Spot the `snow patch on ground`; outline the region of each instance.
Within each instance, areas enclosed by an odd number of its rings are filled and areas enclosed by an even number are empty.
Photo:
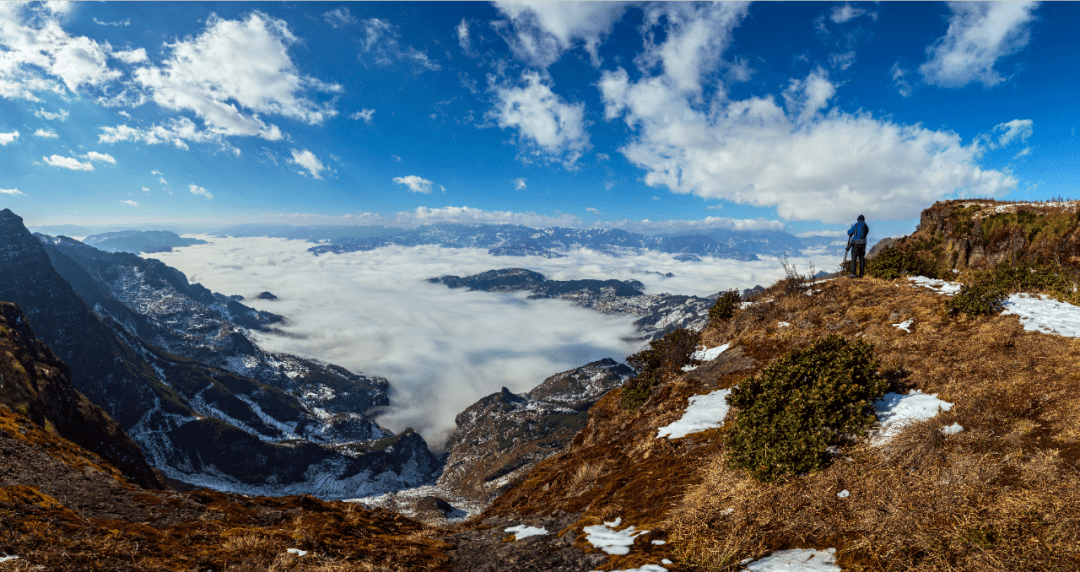
[[[693,433],[721,427],[729,409],[726,399],[731,392],[731,388],[714,391],[705,395],[692,396],[689,400],[689,405],[681,418],[677,421],[659,429],[657,438],[666,437],[670,439],[680,438]]]
[[[766,557],[744,564],[746,570],[753,572],[841,572],[842,568],[836,565],[835,548],[830,548],[824,551],[813,549],[795,549],[778,551]]]
[[[1045,295],[1034,295],[1021,293],[1010,295],[1004,304],[1005,308],[1001,315],[1018,315],[1023,328],[1027,331],[1034,331],[1076,338],[1080,336],[1080,308],[1071,304],[1061,302],[1051,299]]]
[[[293,554],[300,557],[304,556],[308,554],[308,551],[306,551],[294,548],[289,548],[286,553]]]
[[[896,324],[891,324],[896,328],[904,330],[906,332],[910,333],[910,327],[913,323],[913,320],[910,319],[903,322]]]
[[[920,276],[911,276],[907,279],[915,285],[912,287],[925,287],[935,291],[938,293],[951,296],[959,292],[962,285],[960,283],[950,282],[938,279],[933,279]]]
[[[627,555],[636,537],[649,532],[648,530],[636,531],[634,526],[630,526],[620,531],[614,529],[621,524],[621,517],[616,520],[599,525],[584,527],[583,531],[587,534],[586,540],[594,546],[609,554]]]
[[[535,527],[524,525],[515,525],[504,530],[504,532],[515,534],[515,540],[521,540],[533,536],[545,535],[549,533],[545,528],[539,527]]]
[[[877,418],[880,423],[880,427],[871,438],[871,444],[875,446],[882,446],[898,434],[905,425],[929,419],[935,416],[941,411],[949,411],[954,404],[937,399],[937,394],[925,394],[917,390],[911,390],[907,395],[892,393],[888,393],[881,399],[874,402]]]
[[[946,436],[954,435],[962,432],[964,428],[958,423],[954,423],[948,426],[943,426],[941,429],[941,433]]]

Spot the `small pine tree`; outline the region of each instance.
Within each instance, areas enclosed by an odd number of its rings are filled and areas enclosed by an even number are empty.
[[[635,371],[636,375],[625,383],[622,388],[622,405],[627,410],[635,410],[647,401],[654,387],[661,383],[665,374],[676,372],[684,365],[690,362],[690,356],[695,350],[699,336],[697,332],[679,327],[660,338],[650,342],[649,348],[628,357],[627,362]]]
[[[730,290],[722,293],[709,311],[709,326],[715,326],[720,322],[730,320],[741,301],[741,294],[736,290]]]
[[[734,409],[734,422],[725,436],[728,453],[727,462],[730,467],[747,470],[756,479],[767,482],[781,480],[791,475],[819,470],[827,461],[826,448],[839,442],[847,435],[862,435],[876,421],[871,402],[884,395],[888,383],[878,372],[880,364],[873,356],[873,345],[858,340],[850,342],[834,334],[815,342],[805,349],[791,351],[760,371],[757,376],[745,378],[726,399]]]

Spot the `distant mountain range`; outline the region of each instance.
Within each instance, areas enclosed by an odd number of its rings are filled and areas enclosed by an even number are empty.
[[[756,260],[758,256],[798,255],[810,250],[824,250],[832,254],[842,254],[846,240],[835,237],[799,237],[779,231],[744,231],[716,229],[694,234],[677,234],[650,236],[618,229],[585,229],[558,227],[541,229],[509,224],[466,224],[440,223],[411,229],[392,228],[380,226],[319,226],[243,225],[222,230],[218,235],[242,237],[265,236],[305,240],[322,243],[308,249],[315,254],[366,251],[393,245],[407,246],[432,245],[454,248],[484,248],[496,256],[535,256],[558,257],[573,249],[586,248],[614,255],[626,255],[647,251],[670,253],[681,259],[693,261],[702,255],[741,260]]]

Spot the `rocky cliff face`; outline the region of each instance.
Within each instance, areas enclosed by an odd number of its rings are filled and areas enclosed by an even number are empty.
[[[1013,261],[1024,256],[1049,258],[1064,264],[1080,267],[1080,201],[1043,203],[1003,202],[988,200],[955,200],[939,202],[922,212],[917,232],[898,241],[895,245],[920,250],[951,268],[959,269],[992,267],[1000,263]]]
[[[10,303],[0,302],[0,403],[32,421],[45,431],[65,438],[98,455],[121,470],[133,483],[146,488],[166,488],[163,478],[148,465],[139,447],[112,418],[71,386],[71,373],[69,368],[53,354],[52,350],[36,337],[18,306]]]
[[[168,267],[138,264],[135,256],[116,254],[131,264],[87,264],[96,277],[58,249],[51,252],[24,228],[21,219],[6,209],[0,215],[0,273],[12,279],[0,282],[0,299],[20,303],[33,329],[72,370],[72,385],[109,413],[142,448],[149,461],[168,477],[185,483],[252,494],[312,493],[328,497],[354,497],[417,485],[433,478],[438,462],[417,434],[392,435],[358,413],[334,412],[333,408],[375,403],[385,386],[367,386],[343,370],[306,364],[302,360],[280,361],[254,350],[241,327],[227,320],[241,311],[202,288]],[[143,339],[141,335],[196,356],[209,348],[241,374],[167,351]],[[262,369],[283,388],[242,374]],[[52,267],[53,259],[82,291],[84,298]],[[257,323],[266,316],[248,313],[248,319]],[[86,304],[92,300],[100,316]],[[84,260],[94,253],[82,252]]]
[[[447,460],[438,483],[444,490],[486,504],[509,486],[518,481],[537,463],[561,450],[585,424],[589,410],[596,401],[609,391],[620,385],[634,373],[630,368],[611,359],[604,359],[581,367],[554,375],[526,394],[517,396],[505,388],[478,401],[455,418],[456,427],[447,444]]]

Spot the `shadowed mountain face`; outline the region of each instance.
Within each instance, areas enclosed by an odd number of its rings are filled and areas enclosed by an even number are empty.
[[[150,468],[138,446],[111,417],[71,386],[71,372],[67,365],[56,357],[50,348],[35,336],[18,305],[0,301],[0,354],[9,358],[0,362],[0,403],[25,416],[47,431],[63,437],[100,456],[117,467],[133,482],[145,488],[165,488],[164,480]]]
[[[7,210],[0,212],[0,273],[12,279],[0,282],[0,299],[20,303],[33,329],[71,368],[73,386],[110,414],[138,442],[153,465],[175,480],[240,492],[278,494],[300,491],[329,497],[358,496],[415,485],[432,478],[439,464],[418,435],[406,434],[395,437],[356,411],[386,403],[385,381],[356,375],[344,370],[286,356],[266,355],[252,345],[244,329],[229,318],[265,328],[279,317],[257,312],[187,281],[181,273],[162,264],[125,254],[107,254],[67,239],[51,239],[48,248],[26,230],[20,218]],[[213,366],[193,358],[209,357]],[[72,282],[58,274],[53,262]],[[59,250],[64,246],[75,258]]]

